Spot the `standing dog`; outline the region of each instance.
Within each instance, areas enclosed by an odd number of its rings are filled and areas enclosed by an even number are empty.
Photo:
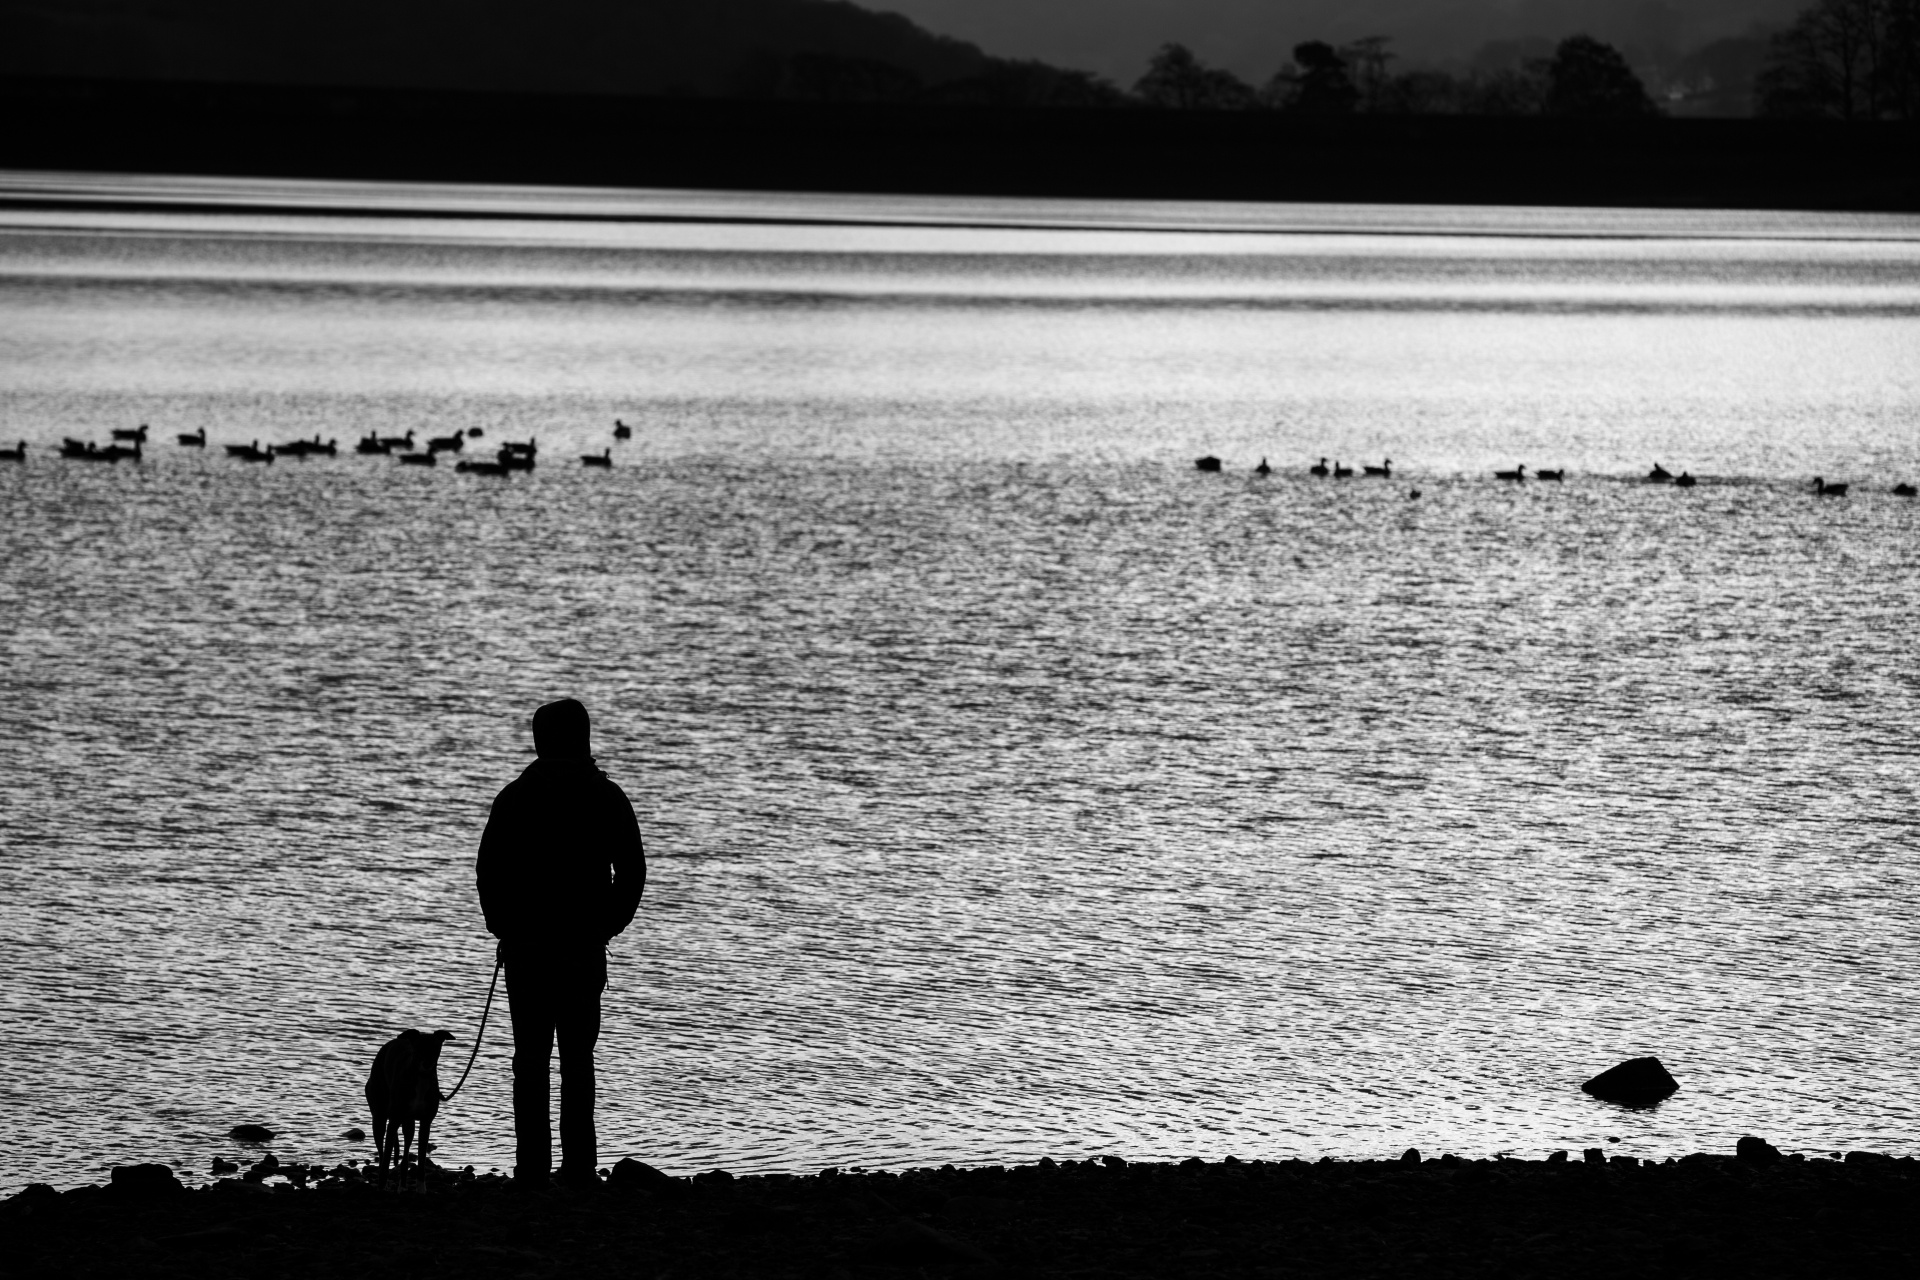
[[[429,1033],[408,1029],[380,1047],[366,1083],[365,1094],[373,1121],[373,1135],[378,1155],[380,1185],[385,1186],[390,1160],[400,1186],[404,1185],[407,1153],[413,1148],[416,1123],[419,1131],[417,1163],[424,1188],[431,1125],[441,1099],[437,1081],[437,1064],[442,1045],[453,1038],[449,1031],[439,1030]]]

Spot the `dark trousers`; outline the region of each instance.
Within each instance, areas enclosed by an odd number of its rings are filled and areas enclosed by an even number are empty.
[[[560,1135],[563,1176],[590,1177],[597,1165],[597,1139],[594,1120],[595,1091],[593,1053],[600,1027],[600,995],[606,984],[605,950],[596,947],[589,952],[510,945],[505,948],[505,975],[515,1044],[513,1096],[516,1142],[516,1177],[544,1181],[551,1169],[550,1061],[557,1040],[560,1060]]]

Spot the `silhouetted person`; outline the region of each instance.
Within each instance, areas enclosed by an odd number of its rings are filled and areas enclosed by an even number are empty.
[[[546,1186],[552,1158],[549,1064],[556,1038],[561,1061],[560,1180],[575,1184],[593,1181],[597,1159],[594,1107],[593,1048],[600,1029],[600,995],[607,982],[606,944],[632,922],[644,888],[646,864],[636,818],[626,794],[597,768],[590,753],[590,720],[582,703],[569,699],[540,706],[531,720],[537,758],[493,802],[477,860],[478,888],[487,928],[500,939],[515,1043],[513,1096],[516,1139],[516,1181],[524,1186]]]

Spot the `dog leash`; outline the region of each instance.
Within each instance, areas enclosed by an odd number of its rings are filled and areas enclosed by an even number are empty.
[[[439,1093],[440,1102],[450,1102],[464,1085],[475,1063],[504,961],[504,944],[496,947],[496,961],[479,1028],[476,1034],[468,1062],[459,1080],[452,1090]]]

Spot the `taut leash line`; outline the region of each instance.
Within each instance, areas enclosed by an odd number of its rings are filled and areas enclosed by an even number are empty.
[[[440,1092],[440,1102],[450,1102],[464,1085],[474,1065],[479,1050],[504,960],[503,946],[496,949],[496,961],[479,1028],[475,1035],[473,1046],[467,1063],[458,1082],[450,1091]]]

